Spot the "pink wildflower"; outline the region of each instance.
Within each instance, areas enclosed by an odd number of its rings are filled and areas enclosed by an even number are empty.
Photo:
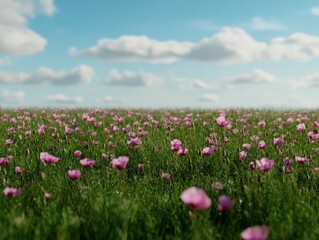
[[[192,187],[183,191],[180,197],[183,202],[187,205],[197,210],[202,210],[206,209],[210,207],[212,203],[211,199],[208,197],[204,190],[201,189],[196,187]]]
[[[241,151],[239,154],[239,158],[241,159],[245,159],[247,157],[247,153],[245,151]]]
[[[40,155],[41,162],[42,160],[43,162],[48,164],[55,163],[61,158],[59,158],[54,156],[46,152],[41,152]]]
[[[215,150],[211,147],[205,147],[202,151],[203,155],[210,156],[214,151]]]
[[[78,179],[81,175],[81,171],[79,170],[69,170],[68,173],[69,178],[72,180],[74,180]]]
[[[74,156],[77,158],[80,158],[82,154],[83,153],[79,150],[77,150],[74,152]]]
[[[6,187],[3,191],[4,195],[8,197],[16,197],[20,195],[20,190],[16,188]]]
[[[256,162],[256,167],[262,171],[266,172],[272,169],[274,162],[275,161],[267,158],[263,158],[259,161],[258,159]]]
[[[240,234],[241,238],[245,240],[265,240],[268,238],[269,232],[269,227],[267,226],[254,226],[246,229]]]
[[[180,140],[176,139],[175,139],[171,141],[171,149],[172,151],[176,151],[176,152],[181,148],[182,144],[182,142]]]
[[[80,164],[85,167],[93,167],[95,165],[96,161],[91,159],[85,158],[81,160],[80,159]]]
[[[230,199],[228,196],[224,195],[223,195],[219,197],[218,202],[218,208],[217,206],[218,211],[225,212],[229,210],[235,205],[235,201]]]
[[[216,118],[216,122],[220,127],[224,127],[228,125],[228,123],[225,119],[225,116],[220,116]]]
[[[117,169],[121,170],[125,168],[126,168],[127,162],[128,164],[129,158],[126,156],[121,156],[117,158],[115,158],[113,159],[111,163],[112,163],[112,167]]]

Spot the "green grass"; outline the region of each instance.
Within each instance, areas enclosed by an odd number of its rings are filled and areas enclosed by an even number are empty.
[[[85,109],[68,110],[40,109],[14,110],[0,110],[0,157],[13,156],[12,163],[0,166],[0,189],[7,187],[20,188],[21,194],[17,197],[11,199],[0,193],[0,239],[240,239],[240,233],[248,227],[256,225],[270,225],[269,239],[319,239],[319,174],[312,169],[318,166],[319,144],[317,140],[313,145],[307,137],[308,131],[316,131],[312,122],[319,120],[319,111],[297,112],[246,110],[226,110],[226,119],[232,122],[232,129],[239,129],[238,135],[217,125],[215,121],[218,111],[185,110],[184,112],[171,110],[169,116],[163,111],[134,110],[131,114],[122,109],[105,110],[89,115],[96,119],[95,124],[82,120],[82,114],[90,111]],[[180,199],[181,192],[192,186],[202,188],[212,200],[212,206],[208,209],[201,211],[194,210],[184,204]],[[131,126],[133,132],[138,133],[138,126],[149,133],[141,138],[142,146],[135,148],[126,145],[130,137],[121,130],[127,125]],[[270,172],[254,171],[249,170],[249,162],[266,157],[276,160]],[[111,159],[102,158],[102,154],[120,156],[125,155],[130,159],[126,169],[120,171],[111,167]],[[226,195],[237,202],[229,212],[221,213],[216,209],[219,195]],[[215,132],[218,136],[215,145],[221,145],[211,156],[203,156],[202,148],[209,146],[205,139]],[[296,127],[299,123],[295,121],[280,128],[281,123],[276,121],[280,116],[284,122],[289,117],[298,118],[298,113],[302,117],[307,115],[308,119],[301,119],[301,123],[305,123],[307,128],[305,132],[298,132]],[[178,139],[190,150],[187,156],[179,156],[169,148],[172,139]],[[79,160],[73,154],[77,149],[83,152],[82,158],[96,159],[96,165],[89,169],[79,165]],[[44,164],[39,157],[41,152],[48,152],[60,158],[56,164]],[[293,172],[288,174],[282,172],[283,160],[286,156],[292,159]],[[81,131],[65,136],[64,127],[66,123],[74,130],[72,123],[75,118]],[[243,150],[242,143],[252,143],[252,148],[248,152],[247,159],[239,160],[239,152]],[[80,169],[83,175],[77,180],[73,181],[68,178],[69,169]],[[273,139],[285,134],[285,141],[282,147],[274,146]],[[295,156],[307,157],[311,160],[302,165],[294,161]],[[180,117],[180,124],[167,124],[166,120],[173,116]],[[218,192],[212,188],[212,184],[217,181],[224,184],[224,188]],[[193,113],[189,127],[184,124],[184,119],[188,113]],[[267,146],[264,150],[257,149],[260,140],[264,140]],[[53,113],[65,114],[58,123],[53,117]],[[46,128],[44,136],[38,133],[39,126],[45,124]],[[163,180],[161,176],[165,171],[171,174],[170,180]],[[15,166],[19,166],[24,170],[21,175],[15,174]],[[267,125],[263,128],[256,127],[260,120],[265,120]],[[109,124],[114,124],[120,127],[119,131],[113,132]],[[115,115],[125,119],[123,123],[112,120]],[[45,190],[52,194],[53,198],[47,200],[44,196]],[[259,140],[254,142],[249,138],[253,135],[259,135]],[[13,139],[13,145],[6,146],[5,139]],[[243,125],[248,126],[249,134],[244,136]],[[110,140],[117,146],[113,149],[107,148]],[[7,129],[15,127],[16,134],[10,134]],[[81,146],[85,140],[89,143],[88,149]],[[139,163],[146,164],[144,169],[136,168]],[[32,131],[32,136],[26,137],[25,131]],[[224,143],[224,137],[230,137],[230,143]],[[94,125],[100,121],[104,124],[100,128]],[[109,128],[110,134],[104,133],[103,128]],[[16,119],[18,123],[9,123],[12,118]],[[149,126],[142,126],[145,121],[150,122]],[[93,140],[99,141],[98,145],[92,145]],[[244,123],[237,120],[242,118],[247,119]],[[58,134],[58,138],[53,138],[52,133]],[[210,126],[202,126],[206,120]],[[18,126],[25,126],[19,131]]]

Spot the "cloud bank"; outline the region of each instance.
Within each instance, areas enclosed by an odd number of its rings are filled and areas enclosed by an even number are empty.
[[[94,69],[88,66],[82,65],[81,66],[65,71],[55,71],[49,68],[43,67],[39,68],[36,72],[32,73],[18,72],[0,72],[0,83],[5,84],[35,84],[58,85],[66,85],[87,84],[92,81],[94,74]]]
[[[148,73],[143,71],[135,72],[131,71],[127,71],[121,72],[116,69],[114,69],[109,72],[105,82],[106,84],[113,85],[131,87],[154,87],[159,85],[163,82],[163,78],[161,75],[157,75],[152,73]]]
[[[283,60],[302,61],[308,61],[319,56],[319,37],[302,33],[295,33],[287,37],[278,37],[273,39],[268,43],[262,42],[255,39],[244,30],[240,28],[234,28],[226,27],[221,30],[211,37],[205,38],[197,42],[179,42],[174,40],[166,41],[161,41],[150,38],[146,36],[123,36],[116,39],[102,39],[98,41],[96,45],[88,48],[79,50],[75,48],[70,48],[69,53],[74,56],[87,56],[100,58],[109,61],[122,61],[135,62],[139,61],[153,63],[171,63],[182,59],[187,60],[225,64],[243,63],[255,61],[279,61]],[[277,26],[273,23],[264,22],[257,18],[257,25],[255,20],[255,27],[264,28],[274,28]]]
[[[35,53],[43,51],[47,43],[47,40],[32,30],[28,26],[28,19],[33,17],[37,14],[45,14],[50,16],[54,14],[57,10],[54,4],[53,0],[22,0],[18,1],[10,0],[0,0],[0,54],[5,54],[13,56],[20,56],[31,55]]]

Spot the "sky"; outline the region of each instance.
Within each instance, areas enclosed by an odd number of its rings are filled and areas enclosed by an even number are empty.
[[[12,0],[0,0],[0,106],[5,108],[28,107],[111,108],[115,107],[128,108],[271,108],[279,109],[294,108],[319,108],[319,103],[319,1],[283,0],[271,0],[265,1],[243,0],[239,1],[229,0],[163,0],[159,1],[139,0]]]

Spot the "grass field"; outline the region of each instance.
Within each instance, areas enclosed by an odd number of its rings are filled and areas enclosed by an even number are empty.
[[[251,226],[269,226],[268,239],[319,239],[319,168],[319,135],[316,130],[319,126],[319,111],[226,110],[222,111],[173,110],[169,111],[128,110],[118,109],[109,110],[23,109],[11,110],[1,109],[0,114],[0,170],[1,174],[0,219],[0,239],[241,239],[241,233]],[[181,197],[182,193],[192,187],[200,188],[203,192],[188,195],[186,200]],[[234,201],[219,202],[220,196],[226,196]],[[122,161],[121,155],[128,157],[128,162]],[[75,173],[69,170],[80,170],[80,177]],[[217,205],[224,204],[223,209]]]

